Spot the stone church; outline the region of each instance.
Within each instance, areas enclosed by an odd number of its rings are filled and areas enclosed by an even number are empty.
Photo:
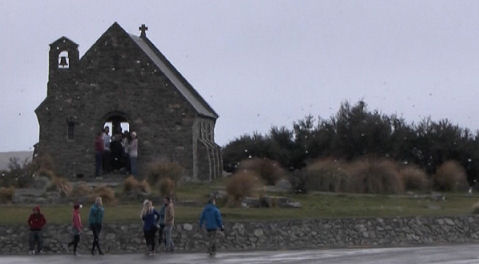
[[[37,150],[38,155],[51,155],[57,173],[69,178],[94,176],[95,158],[94,141],[99,131],[107,124],[111,125],[113,132],[121,132],[123,124],[127,124],[130,131],[135,131],[138,136],[138,164],[140,177],[145,174],[148,164],[155,161],[169,161],[179,163],[185,170],[185,176],[193,180],[208,181],[220,176],[222,171],[222,160],[220,150],[214,139],[214,128],[218,115],[191,85],[146,36],[146,26],[140,27],[140,36],[127,33],[119,24],[114,23],[80,59],[78,45],[64,36],[50,44],[49,59],[49,78],[47,88],[47,96],[35,111],[39,122],[40,132]]]

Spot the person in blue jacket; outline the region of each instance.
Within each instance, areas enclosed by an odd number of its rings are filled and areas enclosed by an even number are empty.
[[[88,220],[90,229],[92,230],[94,239],[93,238],[93,243],[91,251],[91,254],[94,255],[95,253],[95,248],[97,248],[100,255],[104,255],[100,247],[99,240],[99,236],[102,228],[102,224],[104,212],[104,210],[101,197],[97,197],[95,201],[95,202],[90,209]]]
[[[157,230],[156,226],[160,215],[153,206],[151,200],[145,200],[143,204],[143,208],[140,214],[140,216],[143,221],[143,228],[147,249],[147,255],[154,255],[155,249],[155,234]]]
[[[216,201],[215,197],[209,198],[208,204],[204,208],[201,215],[199,224],[201,230],[205,226],[207,232],[208,244],[208,253],[212,256],[216,254],[216,238],[218,229],[224,232],[224,227],[222,221],[221,214],[219,210],[216,206]]]

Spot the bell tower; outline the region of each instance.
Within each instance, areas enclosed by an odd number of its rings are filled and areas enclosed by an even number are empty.
[[[49,79],[52,79],[52,77],[63,74],[69,72],[75,68],[79,60],[78,44],[77,44],[65,37],[61,37],[61,38],[51,44],[50,43],[49,62]]]

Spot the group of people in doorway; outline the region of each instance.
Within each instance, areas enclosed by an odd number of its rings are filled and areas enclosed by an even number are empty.
[[[107,125],[104,129],[99,132],[95,140],[95,176],[97,177],[105,173],[124,170],[137,177],[138,141],[136,132],[134,131],[130,133],[126,131],[122,133],[117,133],[110,136],[110,130]]]
[[[151,200],[144,200],[142,209],[140,213],[140,217],[143,222],[143,230],[145,241],[147,255],[154,255],[157,249],[155,243],[155,238],[157,231],[158,235],[159,248],[163,243],[165,252],[174,252],[174,244],[172,238],[175,216],[174,204],[170,197],[165,197],[160,209],[156,210]],[[216,205],[215,197],[211,197],[201,213],[199,223],[200,229],[205,229],[207,233],[208,254],[215,255],[216,251],[216,243],[218,230],[224,232],[224,228],[220,212]],[[97,197],[89,212],[88,219],[88,225],[93,234],[92,246],[90,251],[92,255],[98,254],[103,255],[100,244],[100,233],[102,229],[104,210],[101,197]],[[33,212],[28,219],[28,223],[30,228],[29,245],[29,254],[41,254],[43,245],[42,230],[46,223],[46,219],[38,206],[33,208]],[[74,203],[72,217],[72,239],[68,244],[68,248],[71,248],[74,255],[77,255],[77,249],[83,227],[80,212],[82,205]]]

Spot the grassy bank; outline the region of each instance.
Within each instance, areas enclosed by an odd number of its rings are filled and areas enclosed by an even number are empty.
[[[297,219],[331,217],[378,217],[411,216],[464,215],[471,214],[473,204],[479,200],[479,195],[467,195],[456,193],[445,193],[446,200],[433,198],[427,195],[419,197],[411,195],[365,195],[322,193],[314,193],[305,195],[286,195],[295,200],[301,202],[302,208],[298,209],[278,208],[234,208],[224,207],[220,208],[225,221],[237,221],[283,219]],[[141,203],[129,203],[112,206],[105,205],[105,223],[141,223],[139,216]],[[0,225],[25,223],[31,211],[31,206],[23,205],[2,205],[0,209]],[[71,223],[71,205],[47,205],[42,207],[42,211],[45,215],[49,223]],[[176,222],[197,222],[202,206],[180,206],[176,207]],[[184,200],[205,200],[204,196],[213,186],[208,187],[188,186],[183,190],[179,190],[178,195]],[[89,207],[87,206],[81,210],[83,222],[86,223]]]

